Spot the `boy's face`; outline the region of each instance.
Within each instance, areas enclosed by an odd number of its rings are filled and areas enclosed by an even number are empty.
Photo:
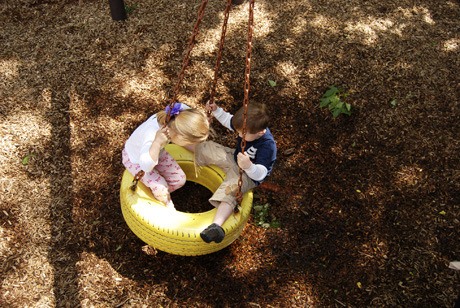
[[[253,141],[259,138],[265,134],[266,130],[264,128],[264,130],[257,133],[250,133],[246,132],[245,137],[244,139],[248,142],[249,142]],[[243,135],[242,130],[237,130],[239,137],[243,138]]]

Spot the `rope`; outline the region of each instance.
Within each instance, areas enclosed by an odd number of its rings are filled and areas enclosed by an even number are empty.
[[[140,171],[135,175],[131,185],[130,188],[133,191],[135,191],[138,183],[140,179],[144,176],[145,172],[141,170],[142,171]]]
[[[182,67],[178,75],[177,81],[175,86],[173,89],[173,93],[171,99],[169,100],[170,110],[174,107],[174,103],[177,101],[177,97],[181,87],[185,75],[185,71],[188,66],[190,59],[191,52],[194,47],[196,41],[196,37],[199,32],[199,27],[203,18],[208,0],[202,0],[202,1],[197,14],[197,19],[194,26],[191,37],[189,39],[186,52],[182,63]],[[169,112],[166,119],[166,123],[168,123],[171,117]]]
[[[203,18],[205,10],[208,0],[202,0],[201,4],[198,10],[197,17],[192,33],[188,43],[185,55],[182,62],[182,66],[177,78],[177,81],[173,89],[172,96],[169,102],[169,110],[166,116],[166,120],[165,125],[171,120],[171,112],[177,99],[177,97],[184,79],[186,69],[189,63],[192,50],[195,44],[196,38],[199,32],[199,27]],[[141,170],[136,174],[134,178],[131,186],[131,190],[135,191],[138,183],[144,175],[144,171]]]
[[[218,75],[222,59],[222,54],[225,41],[225,38],[229,16],[232,4],[232,0],[227,0],[227,3],[226,8],[224,14],[224,19],[222,27],[221,35],[218,52],[216,59],[216,64],[215,64],[213,80],[210,92],[210,96],[209,101],[210,104],[214,103],[214,98],[215,98]],[[208,111],[210,115],[213,112],[209,111]]]
[[[249,5],[248,30],[247,46],[247,50],[245,68],[245,75],[244,94],[243,109],[244,107],[243,116],[242,138],[241,143],[241,152],[244,153],[246,145],[245,137],[247,132],[247,114],[249,102],[250,80],[251,63],[252,49],[252,43],[254,23],[254,4],[255,0],[250,0]],[[239,167],[239,175],[237,199],[240,204],[242,200],[242,188],[243,170]],[[235,207],[235,211],[239,211],[237,207]]]
[[[188,43],[187,49],[183,60],[181,69],[178,75],[176,84],[173,89],[172,96],[168,103],[170,107],[166,119],[166,124],[171,120],[171,112],[177,99],[178,94],[182,85],[185,74],[185,71],[189,64],[191,52],[195,44],[196,38],[199,32],[199,27],[203,18],[205,10],[208,0],[202,0],[202,1],[197,14],[197,19],[195,23],[193,31]],[[249,5],[248,31],[246,60],[245,65],[245,73],[244,96],[243,107],[244,105],[243,120],[243,124],[242,133],[243,137],[241,143],[242,153],[244,153],[246,145],[246,139],[245,141],[246,131],[247,113],[249,101],[250,79],[250,66],[252,50],[253,25],[254,21],[253,14],[255,0],[250,0]],[[230,10],[231,10],[232,0],[228,0],[224,14],[224,21],[222,27],[221,35],[211,88],[209,101],[212,105],[214,101],[216,90],[218,74],[222,60],[222,55]],[[241,203],[242,197],[242,181],[243,171],[240,167],[239,172],[239,176],[237,198],[238,202]],[[135,192],[138,183],[144,175],[144,171],[140,170],[135,176],[132,183],[131,189]],[[235,207],[235,211],[238,211],[238,207]]]

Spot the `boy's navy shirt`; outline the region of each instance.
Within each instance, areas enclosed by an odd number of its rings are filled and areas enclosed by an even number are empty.
[[[267,127],[265,134],[259,138],[254,140],[250,142],[246,141],[245,152],[250,157],[251,161],[255,164],[259,164],[264,165],[267,169],[267,174],[265,178],[269,176],[273,168],[274,164],[276,160],[277,152],[276,143],[273,136]],[[237,162],[237,157],[238,153],[241,153],[241,144],[242,138],[238,136],[237,139],[237,143],[234,155],[235,162]],[[253,180],[256,185],[260,185],[264,180],[258,181]],[[236,130],[235,129],[231,123],[232,129]]]

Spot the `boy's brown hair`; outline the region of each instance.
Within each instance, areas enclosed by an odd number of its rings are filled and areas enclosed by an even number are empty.
[[[268,115],[266,105],[258,103],[252,103],[248,105],[246,126],[247,132],[253,134],[258,133],[262,131],[268,127],[270,119]],[[232,123],[235,130],[241,130],[243,127],[243,123],[244,119],[243,117],[244,111],[244,107],[241,107],[234,115],[232,119]]]

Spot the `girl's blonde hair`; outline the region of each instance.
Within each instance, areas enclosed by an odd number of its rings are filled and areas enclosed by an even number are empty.
[[[204,111],[197,109],[186,109],[181,111],[176,115],[171,117],[170,121],[167,124],[169,128],[173,130],[177,133],[177,137],[181,139],[184,143],[195,144],[200,143],[206,141],[209,135],[210,125],[206,114]],[[167,115],[165,111],[161,111],[157,113],[157,117],[158,123],[162,126],[166,124]]]

